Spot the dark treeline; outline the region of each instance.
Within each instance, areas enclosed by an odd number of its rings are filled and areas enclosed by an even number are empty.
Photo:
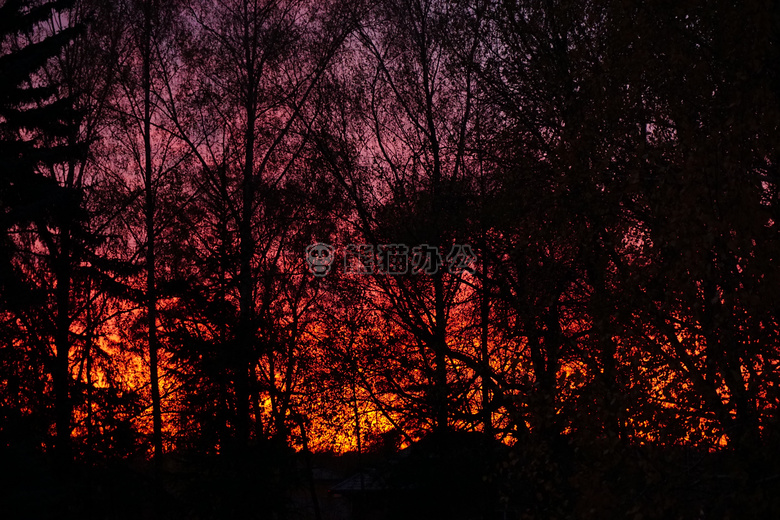
[[[0,451],[9,462],[3,481],[25,488],[18,471],[52,467],[51,505],[67,499],[58,495],[76,472],[113,471],[114,463],[147,468],[116,488],[118,494],[153,494],[156,505],[135,515],[179,514],[159,507],[175,498],[198,510],[195,517],[228,517],[249,500],[265,503],[253,514],[283,518],[286,471],[293,452],[354,451],[367,457],[423,442],[442,462],[431,479],[449,483],[429,492],[422,517],[492,518],[497,510],[518,518],[759,518],[780,514],[780,7],[774,1],[644,2],[638,0],[0,0]],[[493,484],[477,509],[441,497],[465,485],[439,478],[458,474],[444,451]],[[159,482],[173,455],[198,458],[187,485],[166,487]],[[334,245],[329,273],[314,277],[307,264],[307,245]],[[457,432],[478,432],[477,454],[494,440],[513,447],[470,459]],[[439,248],[440,268],[417,274],[420,245]],[[356,260],[349,244],[362,244],[378,253],[373,272]],[[452,256],[463,245],[476,259],[466,270],[453,269]],[[388,262],[406,273],[389,275],[378,267]]]

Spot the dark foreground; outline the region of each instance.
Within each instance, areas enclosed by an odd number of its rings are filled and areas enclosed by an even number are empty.
[[[780,448],[756,446],[736,451],[709,453],[688,449],[664,449],[602,441],[580,446],[565,438],[552,444],[532,441],[510,449],[467,433],[427,438],[403,451],[339,456],[316,454],[309,458],[272,444],[257,446],[235,455],[203,456],[192,454],[169,454],[160,465],[124,460],[107,461],[91,464],[75,463],[67,469],[58,468],[42,453],[7,449],[2,452],[0,490],[1,518],[146,519],[226,519],[231,518],[339,520],[344,519],[592,519],[752,519],[780,518]]]

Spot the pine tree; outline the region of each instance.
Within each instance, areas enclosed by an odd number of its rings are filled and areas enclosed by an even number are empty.
[[[38,232],[37,237],[47,250],[55,280],[53,299],[52,333],[56,354],[49,368],[54,386],[57,446],[61,461],[69,460],[71,406],[69,398],[69,306],[72,259],[70,253],[74,236],[78,236],[80,197],[78,190],[62,185],[52,176],[47,174],[55,165],[68,162],[83,153],[83,148],[74,137],[79,121],[71,99],[62,95],[56,84],[48,84],[43,71],[47,64],[67,46],[80,30],[76,26],[51,34],[45,32],[44,25],[52,13],[70,7],[71,1],[56,1],[39,4],[26,1],[8,0],[0,8],[0,290],[0,307],[21,316],[45,299],[43,289],[34,289],[27,272],[14,262],[15,246],[11,233],[34,227]]]
[[[5,231],[14,224],[52,215],[52,201],[71,199],[50,179],[41,174],[38,168],[39,164],[51,164],[64,161],[77,151],[67,146],[47,146],[43,143],[53,137],[66,137],[76,117],[70,99],[52,99],[57,91],[54,85],[39,85],[35,75],[72,40],[79,28],[73,27],[31,43],[25,43],[24,35],[34,35],[36,26],[48,19],[52,11],[67,8],[73,0],[59,0],[32,7],[28,1],[8,0],[0,8],[0,40],[3,52],[0,58],[0,170],[0,205],[3,209],[0,219],[0,229]]]

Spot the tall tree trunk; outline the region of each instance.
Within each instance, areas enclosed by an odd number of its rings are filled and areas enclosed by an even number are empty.
[[[70,257],[71,243],[71,227],[66,223],[61,230],[61,241],[59,253],[57,258],[56,277],[57,281],[56,294],[56,307],[57,307],[55,336],[56,356],[53,380],[55,395],[56,447],[57,461],[64,467],[70,464],[71,458],[71,413],[69,360],[70,344],[69,332],[70,326],[69,310],[71,277],[71,261]]]
[[[253,279],[251,270],[254,247],[252,232],[252,221],[254,197],[254,158],[256,113],[255,92],[251,46],[247,40],[246,61],[248,68],[245,104],[246,120],[244,168],[242,182],[242,210],[239,225],[239,253],[240,257],[239,284],[239,318],[236,363],[234,375],[236,406],[236,440],[239,446],[247,445],[249,433],[249,360],[254,333],[252,327],[254,310],[253,299]]]
[[[425,90],[425,115],[430,151],[433,160],[431,182],[433,229],[433,243],[438,247],[442,246],[442,231],[444,219],[441,197],[442,171],[440,147],[434,114],[434,90],[433,81],[429,69],[430,65],[427,46],[427,33],[424,25],[418,43],[420,47],[422,71],[422,83]],[[435,317],[433,346],[435,361],[434,401],[435,431],[441,432],[447,430],[449,412],[448,408],[449,390],[447,382],[446,351],[446,337],[447,323],[443,271],[443,265],[438,265],[434,277],[434,293]]]
[[[56,293],[56,304],[55,343],[57,354],[53,379],[55,394],[55,415],[57,439],[57,458],[63,468],[68,466],[72,460],[71,447],[71,427],[72,403],[70,397],[70,372],[69,368],[70,338],[70,291],[72,283],[73,249],[73,233],[74,223],[70,218],[70,214],[66,214],[63,218],[59,251],[56,257],[56,263],[55,270],[57,282]],[[70,189],[74,189],[75,175],[75,163],[69,162],[64,186]],[[77,134],[73,132],[69,136],[69,145],[74,148],[77,144]]]
[[[482,266],[482,274],[480,308],[480,363],[482,368],[481,381],[481,396],[483,431],[488,435],[492,436],[494,432],[493,428],[490,390],[488,380],[490,376],[490,357],[488,345],[490,327],[489,326],[490,304],[487,284],[488,270],[486,248],[486,232],[483,225],[481,236]]]
[[[156,204],[153,182],[153,169],[151,135],[151,51],[153,0],[147,0],[144,13],[143,72],[144,106],[144,117],[145,199],[145,223],[147,238],[146,263],[147,272],[146,287],[146,302],[152,407],[154,455],[158,463],[163,453],[162,436],[161,401],[159,388],[158,361],[157,310],[155,233],[154,220]]]
[[[435,308],[436,319],[433,345],[435,364],[434,397],[435,431],[442,432],[447,430],[449,412],[448,408],[449,390],[447,382],[446,351],[446,325],[443,280],[442,272],[434,274]]]

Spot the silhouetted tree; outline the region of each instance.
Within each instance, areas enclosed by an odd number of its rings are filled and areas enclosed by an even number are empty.
[[[196,323],[183,316],[177,325],[178,342],[191,345],[182,349],[182,361],[206,354],[214,361],[213,368],[219,372],[217,390],[233,434],[222,445],[245,446],[251,437],[288,436],[286,418],[293,404],[297,386],[307,371],[300,366],[310,354],[304,331],[308,325],[313,289],[301,260],[305,245],[332,232],[336,221],[322,218],[335,208],[335,198],[311,157],[308,127],[321,113],[313,97],[316,88],[351,27],[346,9],[336,6],[308,6],[297,2],[269,3],[234,2],[226,4],[205,2],[191,7],[188,39],[182,39],[182,53],[189,58],[187,85],[196,100],[170,99],[167,110],[175,125],[175,134],[199,161],[199,179],[201,231],[196,240],[202,253],[200,279],[192,280],[182,310],[208,319],[208,333],[195,332]]]
[[[42,28],[54,11],[68,7],[71,2],[52,2],[39,4],[11,1],[0,6],[0,34],[4,51],[0,65],[0,106],[2,121],[0,132],[0,160],[4,164],[0,192],[3,210],[0,288],[4,296],[4,304],[24,326],[27,336],[23,341],[38,348],[54,386],[57,450],[62,463],[70,460],[71,413],[69,356],[72,344],[71,332],[72,312],[71,286],[74,265],[78,263],[83,217],[80,180],[74,173],[83,149],[78,140],[80,116],[73,108],[73,100],[57,83],[47,82],[42,72],[49,61],[60,53],[78,33],[78,27],[69,27],[50,34]],[[27,255],[44,254],[45,260],[42,266],[51,277],[33,278],[34,266],[19,259],[20,249]],[[39,306],[50,307],[51,314],[44,316]]]

